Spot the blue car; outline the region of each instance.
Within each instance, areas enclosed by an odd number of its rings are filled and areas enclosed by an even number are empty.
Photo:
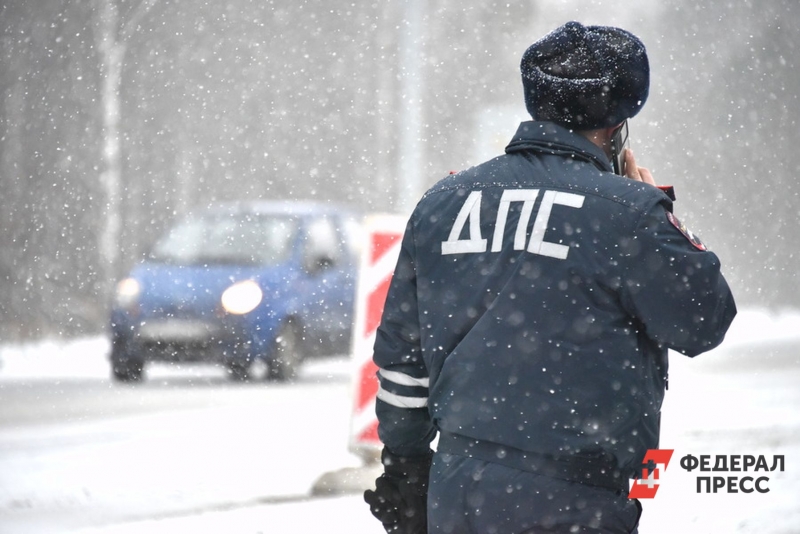
[[[199,212],[178,221],[166,234],[156,241],[145,261],[139,264],[118,285],[111,313],[111,377],[121,381],[141,381],[147,361],[212,362],[225,366],[233,379],[244,380],[255,378],[259,369],[266,378],[284,381],[293,379],[304,356],[347,353],[350,344],[360,241],[358,218],[351,212],[318,202],[260,202],[226,204]]]

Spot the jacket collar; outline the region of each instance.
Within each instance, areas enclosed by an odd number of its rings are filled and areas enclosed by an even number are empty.
[[[514,137],[505,150],[508,154],[523,151],[530,151],[567,156],[592,163],[600,170],[613,173],[611,162],[602,150],[580,134],[551,122],[541,121],[525,121],[520,124]]]

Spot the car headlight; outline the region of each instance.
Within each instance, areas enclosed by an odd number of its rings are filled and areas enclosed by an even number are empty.
[[[263,293],[258,283],[252,280],[248,280],[236,283],[229,287],[222,293],[221,302],[223,309],[229,313],[238,315],[242,315],[248,313],[257,307],[263,299]]]
[[[115,296],[115,303],[118,307],[128,309],[136,305],[137,303],[141,288],[139,282],[133,278],[127,278],[122,280],[117,284]]]

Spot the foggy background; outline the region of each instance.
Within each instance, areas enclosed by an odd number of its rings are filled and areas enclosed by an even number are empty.
[[[154,0],[0,0],[0,341],[102,332],[113,282],[135,263],[172,218],[194,207],[223,200],[308,198],[341,203],[369,212],[407,213],[423,190],[447,174],[501,153],[520,120],[526,120],[518,64],[527,45],[567,20],[622,26],[641,37],[648,49],[652,69],[650,99],[631,124],[632,146],[640,163],[652,169],[657,182],[677,188],[676,214],[719,255],[740,306],[787,307],[800,303],[796,271],[798,238],[798,122],[800,3],[795,0],[708,2],[706,7],[689,0],[627,2],[548,0],[488,2],[467,6],[461,1],[311,2],[292,0],[212,0],[201,2]]]

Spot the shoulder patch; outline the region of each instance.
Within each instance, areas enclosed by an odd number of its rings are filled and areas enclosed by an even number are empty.
[[[702,251],[706,251],[707,247],[702,243],[700,239],[696,236],[672,213],[667,211],[666,214],[667,218],[672,225],[696,248]]]

